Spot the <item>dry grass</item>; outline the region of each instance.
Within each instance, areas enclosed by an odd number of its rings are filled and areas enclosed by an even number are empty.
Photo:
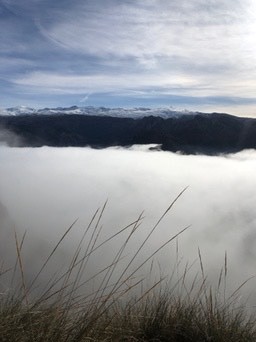
[[[186,265],[181,274],[175,281],[172,273],[167,281],[165,277],[161,277],[146,287],[144,279],[138,278],[138,272],[146,265],[151,263],[156,254],[172,242],[189,227],[184,228],[137,264],[137,259],[150,237],[173,206],[185,189],[174,200],[150,231],[136,251],[118,272],[118,266],[123,259],[128,246],[143,220],[142,213],[136,220],[103,241],[100,239],[102,228],[101,221],[105,206],[96,212],[80,240],[67,268],[50,280],[44,288],[36,291],[39,279],[63,241],[67,238],[75,223],[69,227],[54,247],[32,280],[28,283],[22,257],[24,237],[20,240],[15,232],[17,261],[11,273],[11,283],[16,283],[15,290],[0,293],[0,341],[35,342],[61,341],[65,342],[96,341],[231,341],[256,341],[256,327],[254,319],[246,314],[245,308],[236,306],[237,291],[227,298],[225,294],[227,270],[227,256],[225,255],[224,266],[220,273],[215,290],[208,286],[200,251],[198,250],[200,277],[196,276],[190,285],[186,280],[190,267]],[[92,276],[84,278],[89,262],[96,252],[120,236],[124,236],[123,243],[117,247],[113,260],[101,270]],[[97,279],[97,287],[93,288],[90,284]],[[6,276],[4,269],[1,276]]]

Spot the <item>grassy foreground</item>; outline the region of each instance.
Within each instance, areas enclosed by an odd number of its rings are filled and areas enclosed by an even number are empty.
[[[239,289],[230,296],[225,296],[225,281],[227,273],[227,261],[222,269],[215,290],[208,286],[202,263],[200,252],[198,260],[200,272],[200,279],[196,276],[192,282],[187,283],[188,265],[179,276],[174,279],[172,272],[167,282],[162,276],[145,286],[145,280],[138,277],[138,271],[143,270],[146,265],[150,265],[157,254],[169,244],[174,242],[188,227],[178,232],[162,245],[138,263],[136,262],[148,240],[182,193],[181,192],[170,205],[133,254],[127,259],[125,253],[143,219],[142,214],[135,221],[104,240],[100,239],[102,228],[101,221],[105,206],[101,210],[97,210],[80,241],[66,269],[54,276],[40,288],[40,279],[63,242],[74,226],[69,227],[57,243],[32,279],[26,279],[26,266],[22,260],[24,237],[20,239],[15,233],[17,261],[15,266],[10,270],[2,269],[1,278],[10,273],[10,291],[0,292],[0,341],[35,342],[61,341],[65,342],[96,341],[229,341],[256,341],[256,326],[254,318],[248,316],[243,308],[236,305],[236,300]],[[124,237],[122,244],[117,247],[112,261],[93,276],[85,277],[90,260],[99,250],[121,236]],[[122,263],[121,271],[117,267]]]

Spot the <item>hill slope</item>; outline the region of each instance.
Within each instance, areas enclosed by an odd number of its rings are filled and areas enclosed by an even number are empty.
[[[194,154],[199,153],[211,155],[222,153],[236,152],[250,148],[256,149],[256,119],[238,117],[225,114],[206,114],[200,113],[186,114],[164,118],[160,116],[147,116],[139,118],[118,117],[103,115],[99,116],[75,114],[70,115],[59,113],[55,114],[25,114],[13,116],[7,115],[0,116],[0,127],[4,130],[13,133],[20,138],[19,146],[26,146],[37,147],[46,145],[51,146],[92,146],[98,148],[113,146],[128,146],[134,144],[162,144],[162,149],[175,152],[179,151],[186,154]],[[10,145],[18,145],[17,140]]]

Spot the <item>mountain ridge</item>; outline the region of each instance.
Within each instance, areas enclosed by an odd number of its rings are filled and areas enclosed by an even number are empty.
[[[25,115],[55,115],[64,114],[71,115],[75,114],[86,115],[107,116],[118,117],[141,118],[145,116],[159,116],[165,118],[174,117],[178,117],[182,115],[192,115],[203,114],[208,115],[212,113],[205,113],[196,111],[182,110],[177,110],[171,107],[160,107],[156,108],[142,107],[133,107],[129,108],[123,107],[118,107],[112,108],[101,106],[102,107],[90,106],[79,107],[75,105],[70,107],[61,107],[47,108],[49,107],[35,109],[31,107],[21,106],[12,107],[4,109],[0,109],[0,115],[8,115],[12,116]]]
[[[0,128],[20,139],[14,139],[12,143],[8,142],[9,146],[35,147],[48,146],[65,147],[70,146],[79,147],[90,146],[96,148],[103,148],[113,146],[130,146],[136,144],[154,144],[161,145],[163,150],[188,154],[198,154],[215,155],[225,153],[234,153],[246,149],[256,149],[256,119],[238,117],[227,114],[214,113],[210,114],[199,113],[176,115],[167,118],[150,115],[136,118],[119,116],[74,114],[68,115],[62,113],[48,114],[24,114],[16,115],[0,115]],[[2,141],[6,140],[7,133],[2,136]]]

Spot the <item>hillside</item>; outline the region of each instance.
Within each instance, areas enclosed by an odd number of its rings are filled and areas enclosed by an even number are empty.
[[[53,114],[36,114],[4,115],[0,115],[0,127],[4,130],[15,134],[19,139],[15,139],[10,145],[37,147],[46,145],[59,147],[72,146],[82,147],[87,146],[98,148],[113,146],[129,146],[135,144],[160,144],[164,150],[189,154],[205,154],[212,155],[223,153],[237,152],[246,149],[256,149],[256,119],[236,117],[231,115],[214,113],[210,114],[196,113],[191,113],[166,117],[152,115],[135,118],[101,115],[71,114],[70,116],[61,112]],[[3,134],[1,140],[5,140],[6,134]]]

